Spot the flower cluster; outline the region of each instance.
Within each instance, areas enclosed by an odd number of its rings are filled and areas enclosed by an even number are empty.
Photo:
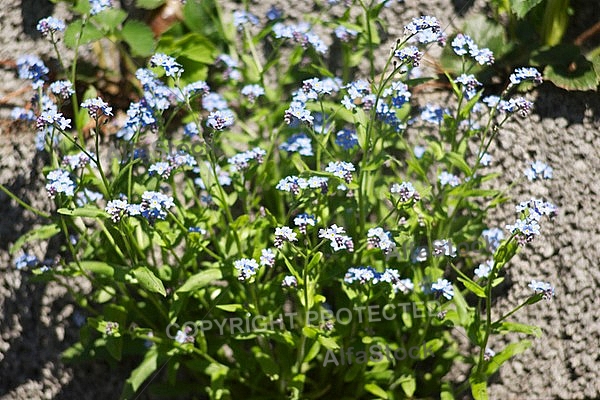
[[[286,25],[278,21],[273,27],[273,32],[276,38],[280,38],[289,39],[296,43],[300,44],[305,49],[309,47],[309,44],[317,53],[324,54],[328,51],[328,47],[321,38],[311,30],[311,26],[307,23],[303,23]]]
[[[69,197],[74,195],[75,184],[71,178],[70,173],[66,171],[61,169],[57,169],[52,171],[48,173],[47,178],[48,183],[45,185],[47,191],[50,198],[54,199],[58,193],[62,193]]]
[[[455,187],[461,184],[460,178],[446,171],[444,171],[439,174],[438,179],[442,187],[448,185],[452,187]]]
[[[480,278],[487,278],[492,270],[494,265],[494,264],[493,260],[487,260],[483,263],[479,265],[474,271],[475,275]]]
[[[551,300],[554,295],[555,292],[553,287],[552,287],[550,283],[545,282],[541,281],[532,280],[530,284],[528,285],[531,289],[535,291],[536,294],[543,294],[543,298],[546,300]]]
[[[298,133],[289,138],[286,142],[282,143],[279,147],[280,149],[291,153],[296,152],[303,156],[312,156],[313,154],[311,139],[304,133]]]
[[[328,179],[325,177],[314,176],[307,179],[301,177],[293,176],[287,176],[279,181],[275,188],[282,191],[289,192],[296,196],[300,194],[300,191],[307,188],[316,189],[320,189],[322,193],[327,193],[328,189]]]
[[[56,81],[50,84],[49,88],[51,92],[57,96],[61,99],[65,100],[75,93],[73,86],[71,82],[66,80],[62,80],[60,81]]]
[[[356,170],[352,163],[341,161],[336,161],[334,162],[329,162],[328,166],[325,169],[325,171],[331,173],[335,176],[346,181],[349,184],[352,180],[352,172]]]
[[[487,48],[479,48],[473,41],[470,36],[459,33],[452,41],[451,45],[455,53],[460,56],[468,55],[477,61],[481,65],[491,65],[495,62],[494,56],[491,50]]]
[[[439,256],[443,255],[452,257],[456,257],[456,248],[451,241],[446,239],[437,240],[433,241],[433,253],[435,256]]]
[[[435,293],[439,295],[443,295],[446,299],[451,300],[454,296],[454,292],[452,284],[448,280],[440,278],[436,281],[438,282],[432,284],[431,286],[431,290]]]
[[[553,169],[546,164],[540,161],[536,161],[530,164],[530,168],[526,169],[524,173],[527,178],[531,181],[533,181],[539,178],[548,179],[552,179],[553,175]]]
[[[250,279],[252,276],[256,275],[259,265],[254,259],[242,258],[234,262],[234,266],[239,272],[238,279],[242,281]]]
[[[155,53],[150,59],[150,65],[153,67],[161,67],[164,69],[166,76],[175,77],[179,77],[183,71],[182,65],[176,62],[174,58],[166,55],[162,53]]]
[[[168,209],[174,206],[173,197],[154,191],[147,191],[142,194],[142,200],[140,204],[129,204],[126,199],[118,199],[109,201],[104,209],[110,216],[113,222],[119,222],[124,215],[135,216],[140,215],[153,224],[158,219],[162,220],[166,219]]]
[[[248,85],[244,86],[241,90],[242,95],[247,97],[250,102],[250,103],[254,103],[256,99],[257,98],[264,95],[265,91],[263,87],[259,85],[255,84],[250,84],[252,85]]]
[[[25,253],[16,258],[14,262],[17,269],[32,268],[37,266],[40,262],[38,258],[34,255]]]
[[[241,31],[246,24],[258,25],[260,22],[257,16],[249,12],[237,10],[233,12],[233,23],[237,30]]]
[[[524,244],[532,241],[535,236],[540,234],[540,227],[539,222],[543,216],[554,217],[557,213],[557,208],[552,203],[537,199],[530,199],[532,200],[522,202],[516,206],[516,211],[521,214],[521,218],[516,221],[514,225],[506,225],[506,229],[513,234],[518,234],[518,239],[520,244]]]
[[[338,227],[335,223],[328,228],[319,230],[319,238],[323,238],[330,241],[330,244],[333,250],[336,252],[340,250],[346,249],[350,252],[354,252],[354,244],[352,238],[346,235],[345,229],[342,227]]]
[[[32,81],[32,88],[35,89],[42,87],[49,71],[42,60],[38,57],[33,55],[25,55],[17,58],[17,64],[18,78]]]
[[[399,196],[399,201],[404,203],[412,200],[419,201],[420,197],[419,193],[415,189],[411,182],[403,182],[399,184],[394,182],[390,189],[390,193],[394,194]]]
[[[510,78],[511,85],[517,85],[525,81],[531,81],[536,84],[542,83],[543,79],[541,74],[536,68],[530,67],[525,67],[521,68],[517,68],[510,76],[509,80]]]
[[[418,18],[414,18],[409,24],[404,27],[404,34],[422,44],[426,44],[436,42],[442,46],[446,44],[446,36],[442,30],[439,22],[436,17],[427,16],[423,16]]]
[[[346,150],[350,150],[359,145],[358,137],[355,131],[350,129],[343,129],[338,131],[336,135],[335,143],[339,146]]]
[[[334,35],[342,42],[349,42],[356,38],[358,34],[358,32],[352,29],[346,27],[342,25],[340,25],[334,29]]]
[[[390,232],[386,231],[380,227],[368,229],[367,235],[368,239],[367,241],[370,246],[381,249],[384,254],[389,254],[394,250],[396,246],[393,240]]]
[[[294,219],[294,223],[299,229],[299,230],[302,234],[306,234],[307,230],[307,226],[312,226],[313,228],[316,224],[317,220],[315,216],[307,214],[308,213],[304,213],[297,215]]]
[[[275,233],[274,246],[280,250],[283,246],[284,242],[292,242],[297,241],[297,235],[291,228],[287,226],[277,227]]]
[[[395,293],[399,291],[406,295],[414,289],[414,285],[410,279],[401,279],[397,270],[391,269],[386,269],[382,274],[369,266],[365,267],[353,267],[349,268],[344,277],[344,282],[347,284],[353,284],[355,281],[362,285],[369,283],[376,285],[382,283],[390,283]]]
[[[208,115],[207,120],[207,126],[208,126],[217,131],[220,131],[229,126],[233,125],[234,121],[234,115],[232,111],[228,110],[219,110],[212,112]]]
[[[228,159],[228,163],[233,167],[234,171],[242,171],[248,168],[250,161],[255,160],[258,164],[262,164],[265,154],[266,156],[266,151],[258,147],[254,147],[256,148],[240,153],[239,153]]]
[[[82,108],[87,109],[89,114],[92,119],[98,119],[102,116],[112,116],[112,107],[111,107],[99,97],[91,99],[85,100],[81,105]]]
[[[487,248],[492,252],[494,252],[500,246],[501,242],[504,238],[504,233],[502,229],[498,228],[493,228],[489,229],[482,230],[482,236],[487,244]]]
[[[479,87],[483,85],[476,79],[474,75],[461,74],[460,76],[455,79],[455,83],[460,83],[463,88],[463,92],[467,100],[472,99],[476,95],[478,86]]]
[[[112,0],[89,0],[89,1],[91,8],[90,13],[91,15],[95,15],[103,11],[113,7],[112,2]]]
[[[66,27],[64,21],[53,17],[46,17],[48,18],[41,19],[38,23],[36,29],[44,36],[52,35],[58,32],[63,32]]]
[[[416,46],[408,46],[395,51],[395,56],[399,59],[402,64],[406,64],[414,67],[418,67],[421,59],[423,55]]]
[[[62,160],[62,165],[66,166],[68,165],[73,170],[79,168],[83,168],[89,164],[93,160],[89,157],[92,156],[93,158],[94,154],[92,153],[86,153],[82,151],[76,154],[70,155],[65,155]]]

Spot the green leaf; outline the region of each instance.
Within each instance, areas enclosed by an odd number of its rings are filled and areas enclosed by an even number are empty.
[[[127,17],[127,13],[120,9],[112,8],[106,10],[100,14],[98,14],[92,18],[106,31],[112,31],[116,29],[120,25],[124,22]]]
[[[259,364],[263,373],[268,376],[271,380],[275,380],[279,379],[280,368],[278,364],[273,360],[273,358],[265,354],[258,350],[254,355],[256,360]]]
[[[93,206],[85,206],[80,208],[74,209],[61,208],[56,211],[60,214],[76,217],[103,218],[108,218],[108,214],[103,210]]]
[[[400,384],[405,394],[410,398],[412,398],[416,389],[416,380],[414,376],[413,375],[403,374],[398,381]]]
[[[84,45],[98,40],[104,37],[104,33],[89,23],[84,26],[82,31],[82,20],[75,20],[69,24],[64,33],[64,42],[67,47],[74,49],[77,44],[77,39],[81,31],[81,38],[78,45]]]
[[[567,90],[577,90],[581,91],[596,90],[600,82],[600,71],[596,71],[593,63],[588,60],[581,54],[567,66],[561,65],[547,65],[544,69],[543,75],[545,80],[548,80],[558,87]]]
[[[230,312],[240,311],[244,309],[243,305],[241,304],[222,304],[224,305],[220,305],[214,306],[217,308],[225,311]]]
[[[541,0],[510,0],[511,11],[516,14],[519,19],[522,19],[529,11],[543,1]]]
[[[528,325],[519,323],[511,322],[503,322],[499,323],[493,324],[493,328],[499,332],[512,332],[523,333],[536,336],[538,338],[542,336],[542,332],[540,328],[536,326]]]
[[[156,370],[158,366],[158,353],[156,347],[151,347],[146,353],[142,361],[131,373],[131,374],[125,383],[123,391],[120,398],[124,400],[127,399],[133,399],[134,394],[136,393],[141,386]]]
[[[125,23],[121,32],[124,41],[129,45],[132,55],[143,57],[153,54],[155,46],[155,44],[152,30],[145,24],[139,21],[134,20],[130,20]]]
[[[60,229],[57,224],[51,224],[49,225],[45,225],[34,229],[19,237],[10,250],[10,255],[14,254],[21,249],[24,244],[36,240],[44,240],[52,237],[62,231]]]
[[[498,353],[490,359],[487,365],[486,372],[487,376],[490,376],[498,370],[502,364],[514,356],[518,354],[522,353],[526,350],[532,345],[531,341],[526,340],[515,343],[511,343],[504,349]]]
[[[160,294],[166,297],[166,291],[162,282],[153,272],[146,267],[139,267],[132,271],[135,277],[138,281],[141,287],[149,291]]]
[[[466,288],[477,296],[481,298],[486,298],[485,292],[483,288],[472,280],[463,278],[464,277],[457,277],[458,280],[464,284]]]
[[[82,261],[78,264],[82,267],[81,268],[85,270],[97,274],[112,277],[115,273],[115,268],[107,263],[99,261]],[[78,265],[74,263],[69,264],[74,268]]]
[[[177,290],[178,293],[189,292],[194,291],[207,286],[214,281],[222,278],[222,274],[220,270],[216,269],[207,269],[209,270],[202,271],[189,277],[185,283]]]
[[[136,6],[143,9],[153,10],[165,4],[166,0],[136,0]]]
[[[469,381],[471,386],[471,390],[474,400],[488,400],[487,387],[487,382],[485,376],[481,375],[482,374],[476,375],[474,374],[469,377]]]
[[[313,257],[307,266],[306,268],[308,272],[309,271],[320,262],[323,256],[323,253],[319,251],[316,253],[315,253]]]
[[[387,393],[380,387],[376,384],[372,383],[366,383],[364,387],[365,390],[381,399],[388,399],[389,397]]]
[[[323,336],[319,336],[318,338],[318,342],[326,348],[330,350],[336,350],[340,348],[340,347],[337,343],[333,338]]]
[[[472,174],[471,170],[469,166],[461,155],[455,152],[449,152],[445,154],[445,159],[449,161],[452,165],[458,168],[468,176]]]

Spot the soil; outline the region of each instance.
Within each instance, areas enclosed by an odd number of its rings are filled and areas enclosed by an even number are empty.
[[[506,186],[520,180],[510,191],[512,199],[493,216],[490,226],[502,226],[515,220],[514,204],[532,197],[541,197],[557,204],[561,210],[554,222],[542,224],[543,235],[520,253],[508,267],[502,295],[495,305],[495,313],[518,305],[531,293],[527,285],[531,279],[550,281],[556,286],[556,296],[552,301],[539,303],[514,316],[518,322],[535,324],[543,330],[543,337],[534,339],[532,348],[502,366],[490,385],[490,399],[600,399],[600,310],[595,292],[600,285],[600,226],[600,206],[596,202],[600,195],[600,97],[598,92],[566,92],[546,83],[532,93],[535,103],[533,116],[508,122],[490,152]],[[74,309],[64,289],[54,284],[31,283],[28,272],[15,270],[8,248],[21,234],[40,221],[0,191],[0,400],[17,399],[110,399],[118,397],[130,366],[93,363],[78,365],[66,365],[60,361],[60,353],[76,341],[77,332]],[[22,54],[31,52],[45,57],[50,54],[51,47],[34,32],[37,20],[51,14],[64,16],[64,8],[41,0],[10,0],[4,2],[0,14],[0,116],[5,119],[13,106],[22,105],[28,98],[18,90],[28,85],[17,78],[10,62]],[[0,182],[34,206],[45,209],[49,206],[42,182],[42,159],[33,146],[34,131],[3,119],[0,123]],[[410,18],[421,15],[435,15],[452,31],[459,29],[465,19],[485,10],[487,2],[462,0],[408,0],[393,4],[386,14],[391,23],[390,34],[391,41]],[[568,32],[569,37],[575,37],[598,20],[599,12],[596,0],[572,0],[578,14],[572,17],[577,21]],[[264,14],[271,4],[277,5],[292,17],[301,17],[314,9],[310,0],[296,2],[274,1],[252,2],[249,8],[257,14]],[[527,163],[538,159],[554,167],[554,179],[531,183],[521,178]],[[53,257],[52,248],[34,248],[39,258]],[[506,342],[496,341],[489,345],[498,352]],[[443,103],[444,93],[434,94]],[[228,1],[227,7],[236,8],[237,4]],[[506,337],[513,342],[517,335]]]

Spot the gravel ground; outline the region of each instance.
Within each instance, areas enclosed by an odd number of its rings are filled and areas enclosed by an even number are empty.
[[[507,185],[519,180],[527,163],[538,158],[554,167],[554,180],[539,182],[518,182],[510,193],[514,199],[494,215],[492,223],[501,226],[514,220],[514,204],[534,196],[550,200],[559,206],[560,212],[554,223],[543,224],[543,236],[518,255],[508,269],[506,293],[495,305],[499,312],[519,303],[531,293],[526,284],[532,279],[547,280],[556,284],[556,298],[550,302],[541,302],[517,315],[516,321],[540,325],[544,336],[535,340],[532,348],[504,365],[490,385],[491,399],[600,399],[600,312],[595,292],[600,284],[600,270],[596,267],[600,256],[599,206],[596,202],[600,193],[600,96],[596,93],[567,93],[544,83],[535,93],[535,112],[530,118],[508,122],[491,151]],[[117,398],[128,366],[111,366],[102,364],[64,365],[58,355],[77,339],[72,306],[64,296],[65,290],[54,284],[45,285],[29,283],[27,273],[15,271],[7,251],[11,243],[29,227],[36,225],[37,219],[0,192],[0,385],[0,399],[44,399]],[[5,67],[0,70],[0,117],[6,116],[12,106],[22,104],[24,96],[6,97],[25,85],[9,70],[10,60],[23,53],[49,54],[49,46],[36,36],[33,29],[37,20],[51,13],[53,8],[48,2],[39,0],[12,0],[4,2],[0,15],[0,59]],[[40,180],[42,161],[33,148],[34,132],[0,120],[0,181],[33,205],[45,208],[46,200]],[[485,2],[475,0],[475,5],[459,0],[407,0],[388,12],[392,33],[397,33],[409,18],[424,14],[436,15],[451,31],[461,26],[463,20],[484,8]],[[576,22],[569,34],[574,36],[597,21],[600,14],[596,0],[572,0],[575,4],[589,11],[575,16]],[[297,1],[291,8],[285,1],[268,1],[256,6],[255,11],[268,9],[273,3],[283,7],[289,15],[298,16],[313,10],[308,1]],[[52,249],[37,248],[38,257],[52,256]],[[490,344],[496,351],[504,346],[501,340]],[[57,6],[55,12],[60,14],[62,9]],[[441,103],[445,95],[438,94]]]

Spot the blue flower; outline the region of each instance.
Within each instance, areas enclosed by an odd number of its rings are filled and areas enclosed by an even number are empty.
[[[154,191],[147,191],[142,194],[142,201],[140,205],[140,211],[142,216],[152,223],[157,219],[163,220],[166,218],[168,209],[174,206],[173,198],[162,193]]]
[[[357,37],[358,33],[357,31],[353,30],[341,25],[339,25],[339,26],[335,28],[334,33],[337,38],[342,42],[349,42]]]
[[[107,9],[112,8],[112,0],[89,0],[91,7],[90,13],[91,15],[95,15]]]
[[[234,114],[230,110],[226,110],[222,111],[218,110],[213,112],[208,115],[207,120],[207,125],[215,130],[219,131],[234,124]]]
[[[414,67],[419,66],[421,59],[423,55],[416,46],[409,46],[398,50],[395,52],[395,56],[399,59],[402,64],[408,64]]]
[[[266,16],[269,21],[272,21],[281,18],[283,14],[283,12],[274,5],[272,5],[268,11],[267,10]]]
[[[533,181],[539,178],[548,179],[552,179],[553,175],[553,169],[546,164],[540,161],[536,161],[531,163],[530,167],[524,172],[525,176],[531,181]]]
[[[277,227],[275,231],[274,246],[280,250],[283,246],[284,242],[292,242],[297,241],[297,235],[291,228],[287,226]]]
[[[24,253],[15,259],[15,267],[20,270],[26,268],[32,268],[37,266],[40,262],[36,256]]]
[[[48,173],[47,178],[48,183],[45,186],[50,198],[54,199],[57,193],[62,193],[68,196],[74,196],[75,183],[71,179],[69,172],[61,169],[57,169],[52,171]]]
[[[369,266],[364,267],[355,267],[349,268],[344,277],[344,281],[348,284],[351,284],[357,281],[358,282],[363,285],[369,282],[377,281],[379,274],[376,270]]]
[[[540,281],[532,280],[530,284],[528,285],[531,289],[535,291],[536,294],[543,294],[543,298],[547,300],[551,300],[555,293],[554,289],[551,285],[551,284],[546,282]]]
[[[416,158],[421,159],[424,154],[426,150],[427,149],[423,146],[420,146],[418,145],[414,147],[413,151]]]
[[[485,229],[482,233],[482,236],[486,242],[488,248],[491,252],[495,252],[496,249],[500,246],[501,242],[504,238],[504,232],[499,228],[493,228],[489,229]]]
[[[310,226],[314,227],[316,224],[317,220],[315,216],[307,214],[308,213],[303,213],[298,215],[294,218],[294,223],[299,229],[302,234],[306,234],[307,230],[307,226],[311,225]]]
[[[228,163],[232,166],[235,171],[241,171],[247,169],[250,161],[255,160],[259,165],[263,162],[266,151],[258,147],[252,149],[241,153],[239,153],[228,159]]]
[[[275,265],[275,254],[272,249],[262,249],[261,251],[261,255],[259,260],[261,266],[265,266],[272,267]]]
[[[343,129],[338,131],[336,135],[335,143],[341,147],[346,150],[350,150],[355,147],[357,147],[359,143],[358,141],[358,137],[355,131],[350,129]]]
[[[487,278],[492,270],[494,265],[494,264],[493,260],[488,260],[484,263],[479,265],[474,271],[475,275],[479,278]]]
[[[257,98],[264,95],[265,91],[263,87],[259,85],[255,84],[250,84],[252,85],[247,85],[242,88],[241,93],[242,95],[246,96],[251,103],[254,103],[256,99]]]
[[[182,74],[183,70],[182,65],[176,62],[174,58],[166,55],[162,53],[156,53],[151,57],[150,61],[150,65],[153,67],[161,66],[164,69],[166,76],[174,77],[178,77]]]
[[[435,17],[427,16],[423,16],[418,18],[414,18],[409,24],[404,27],[404,34],[409,37],[413,37],[420,43],[425,44],[435,42],[443,46],[446,41],[446,36],[442,30],[439,22]]]
[[[85,100],[81,105],[82,108],[87,109],[89,114],[92,119],[98,119],[101,115],[108,116],[112,116],[112,107],[109,107],[107,103],[103,101],[100,97],[89,99]]]
[[[41,19],[38,23],[36,29],[43,35],[41,36],[46,36],[51,35],[57,32],[63,32],[66,28],[64,21],[53,17],[46,17],[48,18]]]
[[[242,281],[250,279],[252,276],[256,275],[259,266],[258,264],[254,259],[242,258],[234,262],[234,266],[239,272],[238,279]]]
[[[14,120],[32,121],[36,120],[36,117],[32,109],[26,109],[22,107],[14,107],[11,112],[11,118],[16,119]]]
[[[328,49],[323,40],[318,35],[311,31],[311,27],[309,24],[305,23],[286,25],[282,23],[276,23],[272,30],[276,38],[281,38],[290,39],[294,42],[301,45],[305,49],[311,46],[315,49],[315,51],[321,54],[325,54]]]
[[[451,187],[455,187],[461,184],[460,180],[457,176],[450,173],[446,171],[441,172],[438,177],[441,186],[444,187],[442,186],[450,185]]]
[[[452,42],[451,44],[455,53],[460,56],[463,56],[468,54],[473,58],[481,65],[491,65],[495,62],[493,53],[488,48],[484,48],[480,49],[468,35],[464,35],[459,33]]]
[[[422,109],[420,117],[423,121],[431,123],[438,125],[443,121],[444,114],[450,115],[450,111],[447,109],[445,109],[434,105],[428,104]]]
[[[334,162],[329,162],[328,166],[325,169],[325,171],[331,173],[335,176],[339,178],[344,179],[349,184],[352,180],[352,172],[356,170],[352,163],[341,161],[336,161]]]
[[[157,162],[149,167],[148,172],[150,176],[157,175],[161,177],[163,179],[168,179],[173,169],[170,163],[166,162]]]
[[[525,81],[531,81],[536,84],[540,84],[543,81],[541,73],[535,68],[531,67],[526,67],[522,68],[518,68],[510,75],[510,79],[511,85],[517,85]]]
[[[296,287],[297,285],[297,280],[294,276],[290,275],[287,276],[286,275],[282,281],[282,287]]]
[[[67,99],[75,93],[73,86],[71,82],[66,80],[60,80],[62,81],[57,81],[50,84],[49,88],[51,92],[58,96],[62,99]]]
[[[463,91],[467,99],[471,99],[477,94],[476,89],[482,85],[472,74],[470,75],[462,74],[453,81],[456,83],[460,83],[463,87]]]
[[[70,124],[71,120],[64,118],[62,113],[57,112],[56,110],[50,109],[42,112],[36,121],[36,125],[38,130],[42,130],[50,126],[54,126],[63,131],[70,128]]]
[[[420,199],[419,193],[415,189],[411,182],[403,182],[400,184],[394,183],[390,189],[390,194],[398,194],[400,202],[407,202],[413,199],[417,201]]]
[[[303,156],[312,156],[313,154],[311,140],[305,133],[300,133],[294,135],[285,142],[280,145],[279,148],[286,151],[291,152],[297,152]]]
[[[453,287],[451,283],[448,280],[439,278],[436,283],[431,284],[431,289],[434,293],[441,294],[447,299],[450,300],[453,298],[454,294]]]
[[[374,248],[378,248],[382,250],[384,254],[389,254],[395,249],[396,245],[392,239],[391,233],[387,231],[380,227],[368,229],[367,236],[367,243]]]
[[[43,62],[39,57],[32,55],[25,55],[17,58],[17,68],[19,79],[31,80],[33,89],[37,89],[41,87],[46,79],[49,71]]]
[[[249,12],[237,10],[233,12],[233,24],[239,31],[243,30],[243,26],[246,24],[258,25],[260,21],[255,15]]]
[[[350,252],[354,252],[354,244],[352,238],[346,235],[345,229],[342,227],[338,227],[335,223],[328,228],[319,230],[319,238],[323,238],[330,241],[330,245],[335,252],[341,250],[346,249]]]

